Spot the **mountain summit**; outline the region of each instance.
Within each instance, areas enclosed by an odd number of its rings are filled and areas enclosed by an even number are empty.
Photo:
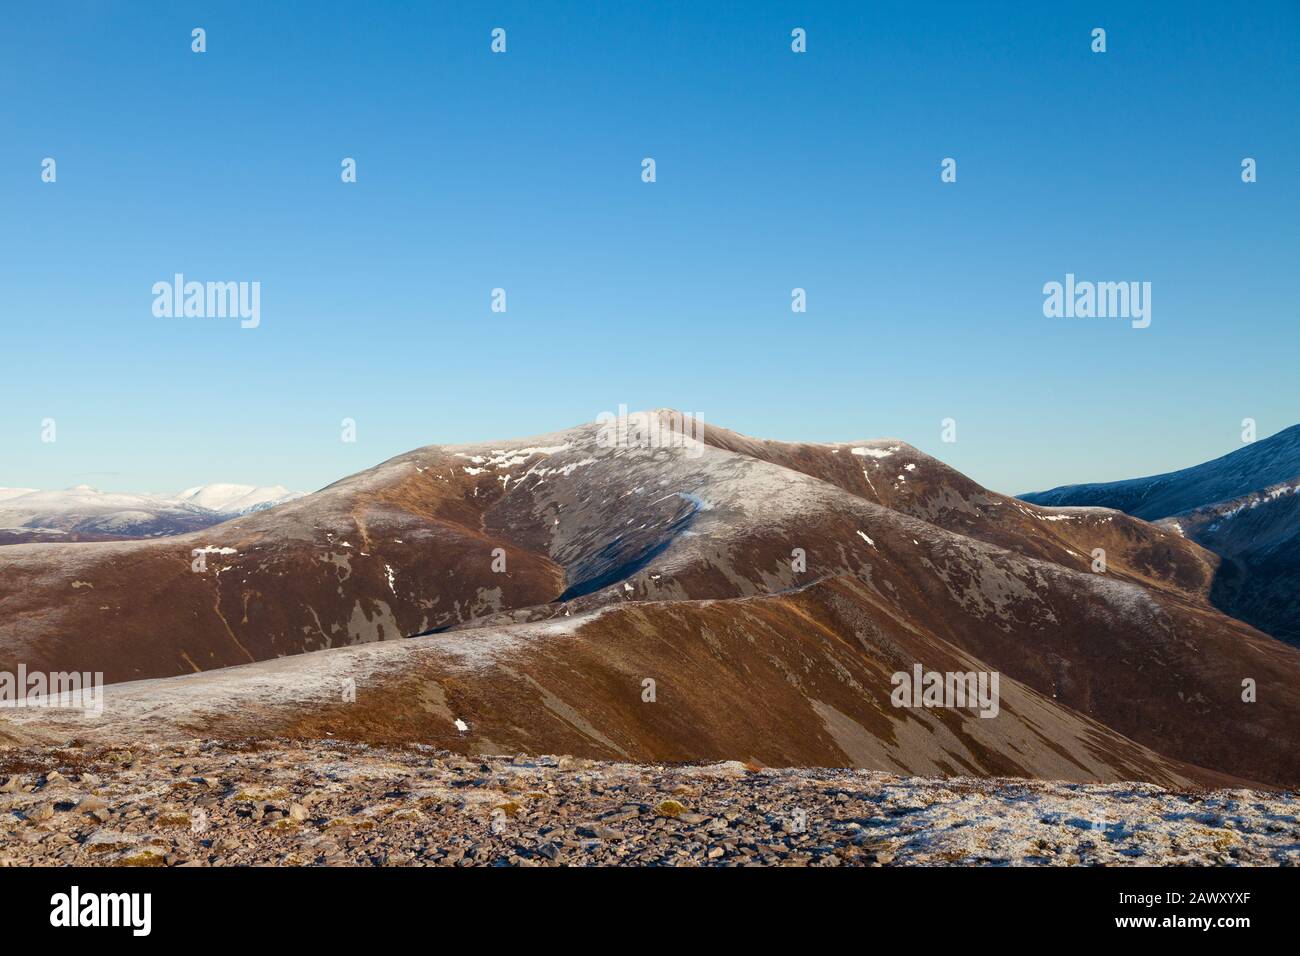
[[[245,734],[423,743],[467,753],[556,753],[648,761],[738,759],[774,765],[857,766],[900,773],[1028,776],[1080,781],[1148,780],[1159,783],[1300,782],[1300,653],[1219,612],[1208,599],[1221,560],[1174,530],[1096,508],[1046,509],[992,492],[908,444],[891,439],[825,444],[764,441],[664,411],[630,417],[633,428],[593,424],[522,440],[418,448],[301,498],[191,534],[140,541],[0,547],[0,666],[102,671],[111,683],[102,718],[70,726],[48,715],[12,714],[0,729],[18,741],[92,734],[119,738]],[[979,710],[895,694],[900,679],[917,673],[998,676],[998,707]],[[1242,702],[1244,679],[1258,686],[1258,702]]]

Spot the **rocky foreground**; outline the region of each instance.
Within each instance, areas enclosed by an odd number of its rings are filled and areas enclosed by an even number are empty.
[[[905,865],[1295,865],[1300,863],[1300,797],[1244,790],[1174,793],[1149,784],[1077,785],[1006,779],[927,779],[856,770],[770,769],[737,763],[688,766],[606,763],[566,757],[467,757],[420,747],[382,749],[331,741],[194,742],[171,746],[0,750],[0,865],[222,866],[227,865]]]

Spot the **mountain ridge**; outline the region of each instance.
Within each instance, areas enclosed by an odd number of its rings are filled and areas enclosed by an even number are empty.
[[[65,540],[88,541],[153,537],[186,533],[302,497],[306,493],[290,491],[282,486],[256,486],[219,483],[192,487],[178,494],[105,492],[84,483],[58,492],[21,488],[0,488],[0,544]]]
[[[1210,586],[1214,606],[1282,640],[1300,646],[1300,510],[1295,501],[1300,489],[1300,425],[1294,425],[1269,437],[1202,464],[1146,478],[1095,484],[1071,485],[1020,496],[1022,500],[1042,505],[1098,505],[1145,518],[1199,543],[1223,559]]]
[[[1144,477],[1105,482],[1064,485],[1048,490],[1017,495],[1021,500],[1047,505],[1070,504],[1081,505],[1096,502],[1098,506],[1116,508],[1134,516],[1153,521],[1217,502],[1240,497],[1260,488],[1278,484],[1300,476],[1300,424],[1295,424],[1274,434],[1197,465]]]
[[[664,447],[604,447],[596,424],[518,440],[417,448],[286,504],[179,537],[108,543],[18,545],[0,550],[0,665],[103,670],[111,683],[148,681],[147,690],[110,693],[176,696],[174,727],[238,734],[254,720],[295,735],[373,740],[414,739],[470,753],[491,748],[661,760],[757,758],[768,764],[834,764],[903,771],[1058,776],[1068,779],[1232,780],[1284,785],[1300,780],[1300,748],[1285,732],[1300,714],[1300,654],[1213,609],[1208,600],[1220,559],[1177,533],[1112,511],[1042,508],[997,494],[904,443],[888,440],[833,444],[769,442],[708,425],[695,437],[669,422]],[[919,663],[930,669],[1001,672],[1007,696],[998,718],[890,705],[890,675]],[[274,672],[315,691],[257,705],[255,690]],[[15,736],[62,732],[59,722],[26,714],[1,726]],[[103,732],[145,733],[150,725],[125,704]],[[214,682],[239,684],[246,706],[213,706]],[[1255,705],[1240,701],[1243,676],[1266,688]],[[357,683],[356,701],[330,699],[349,673]],[[659,708],[642,699],[647,677],[657,681]],[[304,675],[341,660],[330,682]],[[1097,546],[1107,551],[1106,573],[1091,570]]]

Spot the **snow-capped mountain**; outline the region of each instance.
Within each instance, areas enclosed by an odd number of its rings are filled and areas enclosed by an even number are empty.
[[[1035,776],[1053,779],[1300,783],[1300,652],[1211,607],[1208,594],[1221,560],[1174,530],[1100,508],[1046,509],[995,493],[903,441],[883,439],[824,444],[765,441],[658,411],[638,416],[659,441],[615,441],[600,422],[517,440],[417,448],[292,502],[183,536],[88,546],[56,543],[0,550],[0,666],[102,672],[108,684],[170,678],[144,690],[150,722],[164,699],[182,724],[205,732],[411,742],[472,753],[536,752],[651,761],[750,759],[769,765],[856,766],[907,773]],[[894,680],[921,665],[931,672],[1000,674],[997,717],[898,704]],[[1242,677],[1258,683],[1258,702],[1241,706]],[[1093,571],[1091,551],[1107,554],[1106,573]],[[356,689],[356,700],[339,704],[344,680]]]
[[[1300,428],[1298,424],[1211,461],[1165,474],[1110,482],[1062,486],[1051,490],[1019,495],[1022,500],[1048,506],[1075,505],[1110,507],[1143,519],[1153,521],[1234,499],[1283,483],[1300,476]]]
[[[1162,475],[1106,483],[1071,485],[1019,497],[1040,505],[1088,505],[1114,508],[1174,530],[1225,559],[1214,579],[1211,595],[1215,605],[1280,639],[1300,644],[1300,485],[1300,425],[1296,425],[1212,461]]]
[[[177,502],[191,505],[232,517],[263,509],[303,496],[304,492],[293,492],[281,485],[257,487],[237,484],[215,483],[188,489],[176,497]]]
[[[212,484],[191,488],[177,495],[105,492],[84,484],[60,491],[45,491],[23,488],[0,488],[0,544],[54,540],[93,540],[166,536],[194,531],[303,496],[304,492],[292,492],[282,486],[261,487],[235,484]]]

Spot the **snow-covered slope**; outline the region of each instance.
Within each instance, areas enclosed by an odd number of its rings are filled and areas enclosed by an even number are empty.
[[[188,489],[178,495],[105,492],[84,484],[60,491],[45,491],[23,488],[0,488],[0,544],[44,540],[153,537],[187,533],[303,496],[303,492],[292,492],[281,486],[260,487],[234,484],[211,484]]]
[[[1020,495],[1020,499],[1041,505],[1085,505],[1115,508],[1136,517],[1152,521],[1241,497],[1300,477],[1300,428],[1298,424],[1211,461],[1180,470],[1154,476],[1102,483],[1068,485],[1041,492]]]
[[[235,516],[252,512],[303,496],[304,492],[293,492],[281,485],[259,487],[225,483],[200,486],[183,491],[176,499],[179,503],[189,504],[229,516]]]
[[[1211,593],[1215,603],[1233,615],[1285,641],[1300,645],[1300,481],[1292,480],[1224,502],[1220,502],[1159,521],[1225,558]]]
[[[0,549],[0,667],[101,672],[109,684],[164,678],[140,691],[146,707],[177,688],[189,727],[252,721],[262,734],[411,741],[497,753],[544,752],[656,760],[754,759],[765,764],[850,765],[916,773],[975,773],[1073,779],[1207,780],[1208,773],[1289,785],[1300,781],[1300,653],[1209,607],[1208,593],[1219,559],[1174,531],[1103,509],[1048,510],[997,494],[900,440],[825,444],[764,441],[710,425],[686,435],[683,415],[661,410],[638,417],[658,426],[659,440],[616,440],[598,423],[516,440],[414,449],[293,502],[180,537],[84,545],[40,544]],[[939,673],[999,673],[1001,710],[987,719],[893,702],[893,676],[919,665]],[[1258,683],[1259,702],[1241,706],[1242,676]],[[230,705],[226,688],[259,702],[257,709]],[[1092,549],[1106,551],[1106,573],[1092,570]],[[657,707],[641,697],[648,677],[658,689]],[[356,684],[356,700],[339,697],[344,679]],[[272,682],[296,697],[276,702]],[[120,697],[105,712],[123,713]]]
[[[1167,474],[1110,483],[1072,485],[1021,496],[1023,500],[1042,505],[1087,505],[1108,507],[1160,523],[1224,558],[1211,589],[1212,600],[1219,608],[1283,640],[1300,644],[1300,479],[1300,424],[1214,460]]]

